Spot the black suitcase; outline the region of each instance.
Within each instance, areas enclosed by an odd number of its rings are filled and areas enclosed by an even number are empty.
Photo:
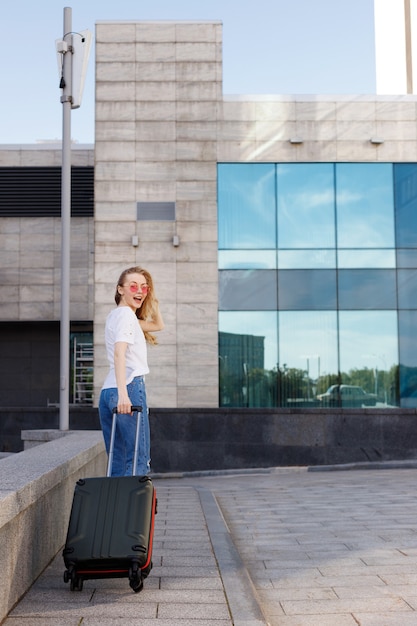
[[[127,577],[132,590],[138,593],[143,587],[143,581],[152,569],[152,546],[157,502],[155,489],[149,476],[135,476],[111,477],[111,470],[116,429],[117,413],[114,409],[110,446],[106,477],[100,477],[81,479],[76,483],[65,546],[63,552],[65,566],[64,581],[70,583],[71,590],[82,590],[84,580],[90,579]],[[131,407],[137,416],[135,451],[133,464],[134,472],[137,464],[141,407]]]

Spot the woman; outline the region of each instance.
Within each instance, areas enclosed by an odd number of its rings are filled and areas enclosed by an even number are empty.
[[[118,281],[115,296],[116,308],[111,311],[106,320],[105,333],[105,340],[110,369],[102,388],[99,403],[99,415],[107,452],[109,452],[110,439],[113,414],[113,408],[117,407],[118,416],[111,476],[131,475],[134,455],[134,444],[136,428],[136,416],[131,413],[131,406],[142,406],[138,462],[136,470],[137,475],[147,475],[150,469],[150,434],[144,377],[149,371],[147,360],[147,343],[156,344],[157,340],[151,332],[163,329],[164,325],[157,300],[155,296],[152,278],[148,271],[139,267],[133,267],[123,271]]]

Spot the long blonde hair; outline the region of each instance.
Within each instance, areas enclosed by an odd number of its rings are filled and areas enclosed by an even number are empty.
[[[124,270],[120,276],[116,286],[115,299],[116,304],[119,305],[121,299],[121,295],[118,290],[119,285],[121,288],[126,282],[128,275],[136,273],[143,275],[149,288],[148,291],[147,296],[143,302],[142,306],[136,310],[136,315],[139,320],[152,320],[155,316],[155,309],[158,304],[158,301],[154,293],[154,288],[152,276],[146,269],[136,266]],[[144,331],[145,340],[150,344],[155,345],[158,343],[156,337],[148,331]]]

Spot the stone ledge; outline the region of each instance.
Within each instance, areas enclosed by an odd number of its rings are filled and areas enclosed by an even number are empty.
[[[75,483],[80,477],[105,475],[106,467],[106,455],[101,431],[69,431],[67,436],[62,436],[49,442],[12,455],[1,460],[0,491],[0,551],[2,566],[2,584],[0,590],[0,623],[11,609],[33,583],[62,547],[65,541]]]

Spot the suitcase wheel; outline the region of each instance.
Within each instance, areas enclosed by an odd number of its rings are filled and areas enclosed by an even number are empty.
[[[130,586],[135,593],[140,592],[143,588],[143,579],[142,572],[138,564],[139,563],[134,563],[129,570],[129,582]]]
[[[83,587],[83,579],[80,577],[74,576],[71,580],[70,587],[71,591],[82,591]]]
[[[64,571],[64,582],[66,583],[70,582],[70,587],[71,591],[76,591],[74,590],[82,591],[83,587],[83,578],[79,576],[77,576],[73,568],[70,570],[68,569]]]

